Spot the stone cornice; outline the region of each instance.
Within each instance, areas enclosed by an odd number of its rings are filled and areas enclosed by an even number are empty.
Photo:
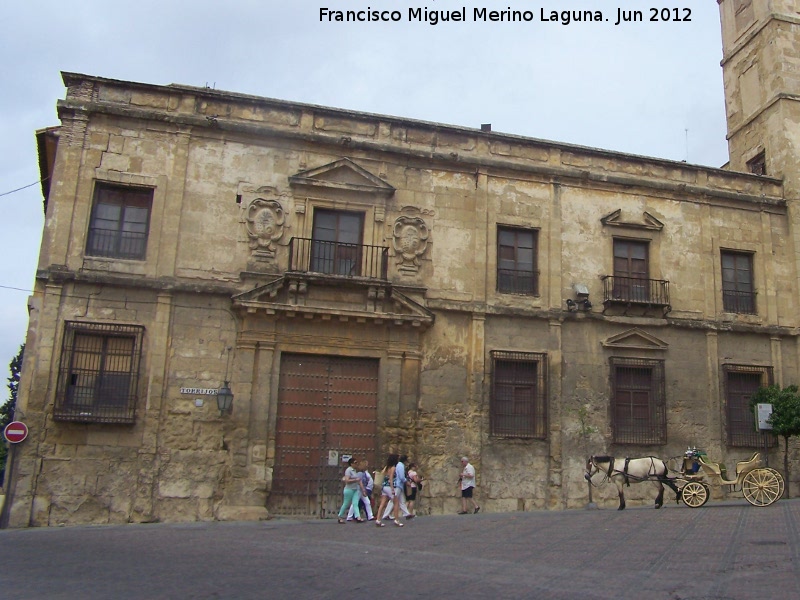
[[[472,302],[452,301],[444,299],[430,299],[427,303],[428,310],[435,311],[469,314],[475,313],[490,316],[505,316],[541,320],[579,323],[583,321],[602,321],[632,327],[662,328],[667,327],[690,330],[721,332],[750,333],[780,337],[800,337],[800,328],[768,324],[764,325],[707,319],[697,320],[691,319],[608,316],[598,312],[570,312],[566,310],[525,308],[490,305],[480,302]]]
[[[794,25],[800,24],[800,17],[773,12],[756,27],[748,32],[735,43],[728,53],[724,55],[720,63],[723,67],[729,62],[744,48],[767,27],[774,21],[785,22]]]
[[[396,315],[392,313],[370,313],[369,320],[391,321],[396,320],[424,328],[431,326],[435,319],[435,311],[520,317],[547,320],[555,319],[562,322],[587,320],[612,322],[631,326],[638,325],[652,328],[669,327],[717,332],[727,332],[766,334],[781,337],[800,337],[800,328],[768,324],[737,323],[729,321],[664,318],[605,316],[600,313],[586,312],[575,313],[564,310],[530,309],[492,305],[480,302],[453,301],[444,299],[428,299],[424,307],[396,289],[393,293],[396,300],[411,310],[415,314],[405,315]],[[206,282],[193,282],[181,281],[174,278],[150,278],[117,274],[86,272],[75,272],[59,266],[38,270],[35,279],[48,284],[62,285],[66,283],[98,284],[173,293],[200,293],[232,297],[245,295],[238,285]],[[279,311],[321,316],[327,311],[293,305],[276,305]],[[268,303],[257,301],[251,308],[266,310]],[[343,310],[342,317],[364,318],[366,314],[348,314]],[[240,303],[241,307],[246,309],[245,303]]]
[[[728,132],[726,139],[730,140],[743,129],[749,126],[754,121],[765,113],[770,108],[781,100],[800,101],[800,95],[786,92],[778,92],[765,102],[739,125]]]
[[[757,178],[759,187],[771,186],[775,191],[746,193],[651,175],[638,175],[589,166],[585,167],[536,161],[519,157],[499,158],[470,150],[459,152],[429,150],[403,143],[386,142],[363,136],[288,128],[257,122],[139,107],[116,103],[69,98],[59,102],[59,114],[65,118],[70,113],[96,113],[119,117],[193,127],[196,135],[218,136],[226,132],[269,139],[281,139],[314,144],[330,148],[333,153],[352,155],[353,150],[394,155],[443,165],[450,169],[469,173],[516,172],[577,186],[592,187],[602,186],[650,189],[662,194],[672,194],[681,200],[701,202],[720,201],[750,205],[759,210],[772,206],[783,209],[781,180],[661,159],[651,158],[504,134],[480,132],[470,129],[400,119],[263,99],[260,101],[278,103],[282,106],[328,112],[360,120],[377,119],[381,122],[399,123],[454,134],[467,135],[476,140],[489,135],[493,141],[504,141],[526,147],[553,150],[571,154],[646,164],[659,169],[678,169],[727,180],[735,187],[738,180],[751,186]],[[165,94],[174,88],[149,86],[149,92]],[[230,98],[235,101],[239,96],[230,94]],[[192,90],[200,95],[205,90]]]
[[[232,296],[240,291],[239,287],[233,283],[197,282],[185,281],[169,277],[154,278],[105,272],[74,271],[58,266],[51,266],[50,268],[37,270],[36,279],[45,282],[60,285],[68,283],[94,284],[143,289],[163,292],[182,293],[199,293]]]
[[[392,326],[408,325],[425,329],[434,324],[435,315],[424,306],[408,297],[398,290],[394,290],[389,282],[376,280],[343,280],[317,275],[290,273],[233,296],[232,301],[234,308],[248,314],[285,318],[296,318],[312,320],[371,323]],[[364,301],[336,306],[316,301],[310,293],[312,286],[334,286],[338,288],[346,287],[361,294]]]
[[[493,131],[487,132],[473,128],[382,114],[365,112],[218,90],[178,84],[171,84],[166,86],[137,82],[132,82],[62,71],[63,82],[69,87],[84,82],[93,82],[114,87],[129,88],[145,93],[158,94],[163,96],[190,95],[203,99],[256,105],[262,107],[290,111],[305,111],[317,114],[358,121],[370,121],[423,129],[446,134],[456,134],[497,141],[513,142],[525,145],[614,159],[641,161],[657,164],[661,166],[702,171],[712,171],[730,175],[734,173],[727,170],[666,159],[632,154],[587,146]],[[170,112],[166,114],[191,116],[201,125],[213,125],[226,119],[184,113]],[[73,102],[84,102],[82,96],[59,101],[59,105],[67,106]],[[123,105],[117,103],[95,101],[90,104]],[[156,110],[163,113],[167,111]]]

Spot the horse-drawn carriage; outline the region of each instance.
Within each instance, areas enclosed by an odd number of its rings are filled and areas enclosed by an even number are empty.
[[[727,486],[728,491],[741,492],[746,500],[753,506],[769,506],[782,497],[784,490],[784,479],[778,471],[764,466],[759,452],[755,452],[749,460],[736,462],[735,478],[729,479],[724,464],[708,461],[705,453],[695,448],[688,448],[684,455],[665,461],[655,457],[617,459],[611,456],[591,456],[587,462],[585,477],[590,484],[595,485],[591,477],[598,473],[603,473],[603,482],[610,481],[616,485],[620,502],[619,510],[626,508],[623,487],[632,483],[650,481],[660,489],[654,505],[657,509],[663,505],[664,484],[676,492],[676,502],[681,500],[690,508],[702,507],[709,499],[711,486]]]
[[[710,485],[725,486],[732,492],[741,492],[746,500],[753,506],[769,506],[782,497],[784,490],[784,479],[778,471],[764,466],[759,452],[755,452],[749,460],[736,462],[735,477],[729,478],[725,465],[708,461],[704,452],[690,447],[685,453],[674,479],[680,490],[680,498],[689,507],[695,508],[705,505],[710,495]]]

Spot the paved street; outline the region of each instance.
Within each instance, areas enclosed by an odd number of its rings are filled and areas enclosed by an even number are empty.
[[[14,530],[0,530],[0,597],[17,599],[88,599],[279,598],[283,599],[376,597],[445,599],[490,598],[699,600],[800,598],[800,500],[783,500],[768,508],[754,508],[742,501],[711,502],[699,510],[671,504],[659,511],[648,508],[587,510],[418,517],[401,529],[389,524],[380,530],[372,524],[337,524],[335,520],[131,525]]]

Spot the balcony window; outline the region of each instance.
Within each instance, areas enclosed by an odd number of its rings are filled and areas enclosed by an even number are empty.
[[[498,292],[530,295],[538,295],[537,244],[537,231],[533,230],[501,227],[498,229],[497,254],[497,288]]]
[[[648,246],[645,242],[615,239],[613,264],[614,268],[614,297],[627,299],[632,302],[649,302]]]
[[[146,249],[153,194],[153,189],[136,188],[102,183],[97,183],[96,187],[87,240],[86,255],[126,259],[143,260],[146,255]]]
[[[749,253],[722,251],[721,255],[722,269],[723,309],[727,312],[749,314],[756,314],[755,295],[753,280],[753,255]]]
[[[311,271],[327,274],[351,276],[357,276],[361,274],[361,255],[363,232],[363,214],[330,210],[317,209],[314,213],[314,222],[312,235],[311,262]]]
[[[603,303],[606,308],[612,305],[616,305],[628,307],[635,306],[647,308],[652,307],[657,307],[663,310],[665,314],[671,310],[669,287],[669,281],[649,278],[649,242],[619,238],[613,241],[613,266],[614,274],[601,277],[604,288]]]

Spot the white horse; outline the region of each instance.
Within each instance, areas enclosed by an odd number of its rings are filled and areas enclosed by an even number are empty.
[[[619,501],[618,510],[623,510],[626,506],[623,490],[623,486],[639,482],[650,481],[657,485],[659,492],[655,502],[655,509],[661,508],[663,504],[664,483],[676,492],[676,503],[680,498],[680,491],[673,481],[668,477],[668,467],[664,461],[655,457],[651,457],[616,459],[611,456],[593,456],[588,459],[586,466],[585,478],[592,484],[592,476],[599,472],[604,474],[603,482],[610,480],[617,486]]]

